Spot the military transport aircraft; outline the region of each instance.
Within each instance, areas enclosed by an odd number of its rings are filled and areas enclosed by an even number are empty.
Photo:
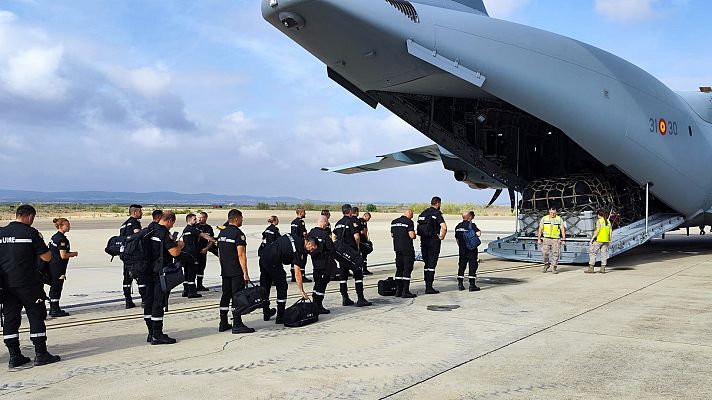
[[[433,140],[436,144],[331,169],[343,173],[355,173],[439,160],[461,181],[474,188],[508,189],[511,196],[521,192],[521,201],[511,202],[518,212],[518,226],[514,235],[489,243],[488,253],[511,259],[534,260],[539,257],[533,236],[539,218],[551,204],[560,208],[570,232],[561,262],[587,262],[586,246],[593,231],[595,209],[615,210],[617,229],[614,233],[611,254],[619,254],[676,228],[712,224],[712,92],[708,86],[689,92],[674,92],[650,74],[623,59],[580,41],[531,27],[489,17],[482,0],[262,0],[262,14],[267,21],[324,63],[329,77],[374,109],[380,104]]]

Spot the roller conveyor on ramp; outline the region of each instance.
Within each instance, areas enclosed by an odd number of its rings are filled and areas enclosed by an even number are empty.
[[[643,244],[654,238],[660,237],[665,233],[674,229],[683,224],[684,218],[677,214],[656,214],[649,217],[646,230],[646,220],[643,219],[613,231],[611,244],[609,252],[609,258],[619,255]],[[518,233],[489,243],[487,253],[494,256],[517,261],[542,262],[541,250],[535,237],[521,237]],[[562,247],[559,259],[559,264],[588,264],[589,238],[567,238],[566,242]]]

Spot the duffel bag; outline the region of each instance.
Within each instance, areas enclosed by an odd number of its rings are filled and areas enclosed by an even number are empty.
[[[177,262],[170,266],[164,267],[161,271],[159,277],[162,291],[167,294],[170,293],[171,290],[184,282],[184,275],[181,262]]]
[[[311,324],[318,321],[318,315],[315,304],[302,298],[284,311],[283,320],[285,327],[300,327]]]
[[[385,280],[378,281],[378,294],[382,296],[396,296],[396,282],[391,276]]]
[[[368,241],[366,241],[360,243],[360,249],[363,255],[367,255],[366,256],[372,253],[373,251],[373,246],[372,242]]]
[[[262,287],[254,285],[253,283],[248,281],[245,289],[238,291],[233,298],[233,303],[234,311],[242,315],[246,315],[257,309],[263,308],[265,306],[269,305],[269,301],[266,289]]]

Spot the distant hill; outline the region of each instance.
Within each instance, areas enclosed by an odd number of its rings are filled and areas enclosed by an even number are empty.
[[[306,200],[290,197],[266,197],[243,195],[219,195],[210,193],[186,194],[171,192],[155,192],[145,193],[123,192],[88,191],[52,192],[9,190],[0,189],[0,202],[20,202],[29,203],[33,202],[48,203],[72,203],[95,204],[129,204],[133,203],[160,204],[193,204],[197,205],[224,204],[254,205],[260,202],[271,204],[282,202],[289,204],[297,204]]]

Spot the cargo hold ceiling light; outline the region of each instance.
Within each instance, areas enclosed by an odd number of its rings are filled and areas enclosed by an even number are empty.
[[[279,14],[279,18],[282,24],[289,29],[299,31],[305,27],[305,22],[304,18],[297,14],[292,12],[282,12]]]

